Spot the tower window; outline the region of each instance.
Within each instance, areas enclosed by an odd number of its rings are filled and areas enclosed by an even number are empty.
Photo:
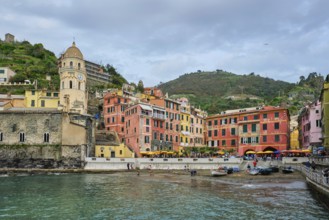
[[[70,79],[70,87],[68,88],[72,89],[73,87],[73,83]]]
[[[62,89],[64,89],[64,80],[62,83]]]
[[[79,64],[78,62],[78,68],[80,71],[81,66],[80,62]]]
[[[73,62],[71,60],[70,64],[70,68],[73,68]]]
[[[21,132],[20,135],[20,142],[25,142],[25,133]]]
[[[44,133],[44,142],[49,143],[49,133]]]
[[[79,91],[80,90],[81,84],[79,81],[78,86]]]

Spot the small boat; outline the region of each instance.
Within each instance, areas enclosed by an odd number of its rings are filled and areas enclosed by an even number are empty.
[[[271,171],[274,172],[279,172],[279,167],[277,166],[270,166]]]
[[[272,170],[273,169],[267,168],[262,168],[259,170],[259,174],[263,175],[267,175],[271,174]]]
[[[282,173],[286,174],[293,173],[293,169],[289,166],[290,167],[283,167],[282,172]]]
[[[227,175],[227,170],[222,169],[219,169],[215,170],[211,170],[211,175],[214,176],[222,176]]]
[[[260,169],[254,168],[255,169],[250,169],[249,172],[250,175],[258,175],[260,171]]]

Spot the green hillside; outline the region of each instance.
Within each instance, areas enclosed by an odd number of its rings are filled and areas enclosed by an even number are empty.
[[[53,52],[45,49],[42,44],[38,44],[32,45],[28,41],[8,43],[0,41],[0,67],[8,67],[17,73],[13,78],[9,79],[11,83],[12,82],[23,82],[28,79],[32,82],[35,80],[38,80],[38,84],[41,88],[45,87],[47,88],[58,89],[59,82],[59,78],[57,68],[57,59]],[[46,80],[46,74],[51,75],[52,81],[50,82]],[[5,87],[0,89],[5,90]],[[6,91],[0,91],[5,93]]]
[[[58,71],[57,62],[57,58],[54,53],[44,48],[41,43],[33,45],[27,41],[19,42],[17,41],[10,43],[5,42],[0,40],[0,67],[8,67],[17,73],[13,78],[9,79],[10,82],[24,82],[24,80],[29,80],[33,83],[37,79],[38,88],[45,88],[54,90],[58,90],[60,81]],[[120,74],[116,70],[113,66],[108,64],[102,67],[104,72],[110,73],[112,81],[107,84],[94,86],[96,88],[88,88],[91,90],[109,88],[120,88],[123,83],[127,83],[127,80]],[[24,87],[0,87],[0,93],[5,93],[10,92],[13,94],[19,94],[24,93],[26,86]],[[46,81],[46,75],[51,76],[51,81]]]
[[[184,96],[189,98],[191,103],[206,110],[211,114],[215,114],[225,110],[232,109],[250,107],[260,105],[285,105],[290,109],[293,115],[303,106],[305,102],[313,101],[317,95],[318,85],[323,81],[323,77],[313,73],[313,77],[317,83],[307,83],[309,79],[302,78],[300,84],[295,84],[271,79],[266,77],[262,77],[253,73],[246,75],[239,75],[219,70],[212,72],[203,72],[199,71],[195,73],[185,74],[174,80],[159,85],[159,88],[174,98]],[[307,94],[304,100],[293,92],[299,87],[301,94]]]

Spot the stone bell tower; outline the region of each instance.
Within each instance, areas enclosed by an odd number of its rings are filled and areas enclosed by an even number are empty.
[[[82,114],[87,114],[87,97],[86,84],[87,76],[85,67],[85,63],[81,51],[76,46],[74,41],[72,46],[67,49],[60,59],[59,65],[60,85],[60,106],[62,106],[64,112],[72,112]]]

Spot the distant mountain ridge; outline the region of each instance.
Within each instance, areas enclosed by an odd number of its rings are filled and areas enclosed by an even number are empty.
[[[198,106],[206,110],[211,114],[215,114],[225,110],[232,109],[249,107],[268,104],[271,105],[284,105],[294,107],[291,112],[294,113],[304,104],[289,98],[289,94],[296,88],[297,84],[285,82],[280,80],[274,80],[267,77],[264,77],[251,73],[247,75],[239,75],[221,70],[217,70],[212,72],[200,71],[182,75],[178,78],[169,82],[163,83],[158,86],[164,93],[167,93],[174,98],[184,96],[188,97],[193,105]],[[302,100],[305,101],[310,101],[320,93],[314,92],[323,81],[323,76],[313,73],[312,77],[317,79],[316,83],[311,84],[311,87],[307,82],[308,78],[302,77],[303,86],[298,84],[299,88],[308,90],[311,89],[311,95],[308,100]],[[293,104],[299,106],[292,106]]]

